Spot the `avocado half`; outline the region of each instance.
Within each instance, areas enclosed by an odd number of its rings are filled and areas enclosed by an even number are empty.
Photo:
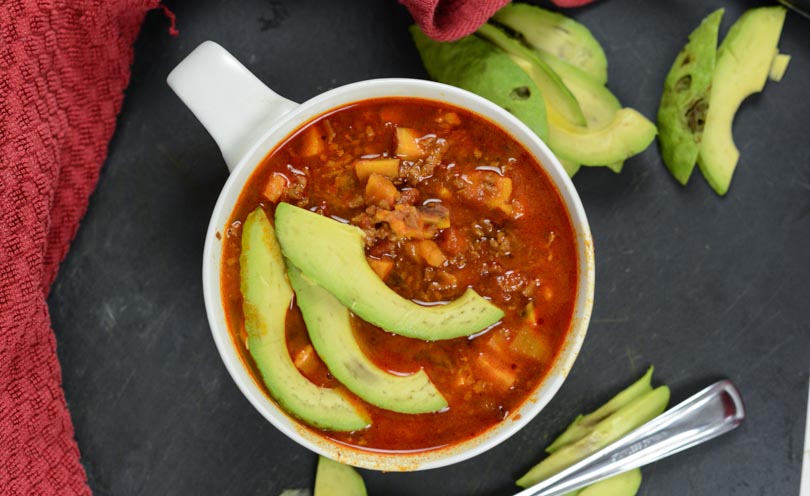
[[[384,283],[368,264],[364,252],[364,232],[358,228],[286,203],[278,203],[275,215],[276,234],[285,257],[311,280],[334,295],[344,306],[364,320],[388,331],[405,336],[430,341],[457,338],[478,332],[499,321],[504,312],[469,288],[459,299],[446,304],[423,306],[402,297]]]
[[[364,354],[356,340],[352,329],[350,313],[332,294],[309,281],[296,267],[288,264],[288,276],[296,295],[296,302],[302,313],[313,346],[334,377],[349,390],[372,405],[396,412],[412,414],[434,412],[447,407],[447,402],[431,381],[424,370],[408,375],[394,375],[378,367]]]
[[[287,412],[315,427],[336,431],[352,431],[365,428],[371,423],[367,414],[336,390],[318,387],[301,374],[293,363],[286,345],[285,328],[286,315],[292,300],[293,292],[287,280],[284,261],[272,227],[263,210],[259,207],[246,218],[243,227],[240,261],[241,286],[245,329],[248,335],[248,348],[271,395]]]

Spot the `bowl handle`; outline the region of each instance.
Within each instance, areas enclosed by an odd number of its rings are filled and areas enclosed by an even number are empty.
[[[230,171],[265,132],[283,116],[299,105],[280,96],[270,89],[220,45],[211,41],[204,41],[168,74],[167,83],[199,120],[214,139],[219,147]]]

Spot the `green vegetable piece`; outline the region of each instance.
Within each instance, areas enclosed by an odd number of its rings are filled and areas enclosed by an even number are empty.
[[[675,179],[683,185],[687,183],[696,164],[708,109],[717,49],[718,32],[724,9],[718,9],[704,19],[698,27],[690,34],[688,42],[677,56],[666,78],[658,114],[659,140],[663,161]]]
[[[509,3],[493,16],[494,21],[519,34],[523,41],[532,48],[543,50],[579,68],[593,77],[601,84],[607,83],[607,61],[604,51],[587,27],[564,15],[531,5],[519,3]]]
[[[642,479],[641,470],[637,468],[603,480],[590,485],[577,492],[575,496],[634,496],[638,491],[640,487]],[[568,496],[574,496],[570,492]]]
[[[577,173],[581,166],[581,165],[573,161],[571,161],[561,157],[558,157],[559,160],[564,169],[569,176],[569,177],[573,177]]]
[[[509,57],[527,73],[537,85],[543,95],[546,107],[553,107],[567,120],[576,125],[585,126],[586,122],[583,112],[575,97],[562,80],[537,54],[514,39],[498,28],[490,24],[484,24],[477,30],[476,34],[495,45],[499,49],[504,51]]]
[[[285,265],[272,226],[261,208],[257,208],[244,220],[240,261],[241,290],[246,331],[248,335],[248,348],[270,393],[283,409],[314,427],[337,431],[352,431],[366,428],[371,423],[367,414],[354,405],[336,390],[318,387],[300,373],[291,359],[286,345],[285,320],[293,295],[285,274]]]
[[[726,194],[739,158],[739,151],[733,140],[732,124],[738,108],[746,97],[763,89],[777,48],[786,12],[783,6],[752,8],[743,14],[730,29],[719,48],[704,129],[698,157],[698,164],[704,177],[718,195]]]
[[[575,442],[581,439],[591,432],[597,424],[631,402],[652,390],[651,381],[653,370],[652,365],[640,379],[616,395],[599,408],[590,414],[578,416],[570,426],[550,445],[546,449],[547,453],[552,453],[564,446]]]
[[[648,147],[655,137],[656,126],[633,108],[623,108],[617,111],[609,125],[600,129],[591,129],[571,124],[550,107],[548,111],[549,127],[549,135],[546,141],[554,153],[568,160],[585,165],[604,165],[622,161],[639,153]]]
[[[545,103],[541,91],[530,77],[506,54],[489,43],[475,36],[469,36],[454,42],[443,43],[432,40],[419,30],[418,26],[411,26],[411,33],[424,65],[431,77],[437,81],[465,89],[490,100],[513,114],[543,140],[548,134]]]
[[[446,407],[448,403],[431,381],[424,370],[408,375],[394,375],[378,367],[364,354],[356,340],[352,329],[350,313],[332,294],[307,280],[296,267],[288,264],[288,276],[296,295],[297,304],[301,310],[313,347],[335,378],[348,389],[372,405],[396,412],[412,414],[438,411]]]
[[[669,400],[670,393],[668,387],[661,386],[625,405],[617,411],[600,422],[586,436],[571,444],[561,447],[534,467],[516,482],[520,487],[527,487],[551,476],[592,454],[652,419],[664,411]]]
[[[589,129],[601,129],[609,125],[621,107],[620,102],[611,91],[591,76],[580,69],[569,64],[541,50],[536,50],[537,55],[555,72],[559,75],[563,82],[575,96],[583,112]],[[619,161],[605,165],[616,173],[622,172],[623,161]]]
[[[771,67],[769,71],[769,79],[775,82],[781,82],[787,69],[791,59],[791,56],[786,54],[777,53],[774,58]]]
[[[319,456],[318,464],[316,472],[315,484],[313,496],[366,496],[367,492],[364,482],[361,476],[353,467]]]
[[[469,288],[458,300],[445,304],[423,306],[402,297],[386,285],[368,265],[364,250],[364,232],[358,228],[285,203],[279,203],[275,211],[276,234],[285,257],[315,283],[331,293],[347,308],[364,320],[388,331],[409,337],[430,341],[455,338],[469,335],[482,330],[500,320],[504,312]]]

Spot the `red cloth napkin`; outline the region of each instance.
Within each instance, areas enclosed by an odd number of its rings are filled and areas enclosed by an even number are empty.
[[[0,4],[0,492],[4,495],[52,495],[90,494],[61,385],[61,373],[46,303],[47,293],[83,215],[107,151],[129,77],[133,43],[146,11],[157,6],[158,0],[3,0]]]
[[[473,33],[479,27],[489,19],[495,12],[508,3],[511,0],[398,0],[406,6],[422,31],[428,36],[439,41],[452,41]],[[578,7],[589,3],[594,0],[551,0],[554,4],[560,7]]]

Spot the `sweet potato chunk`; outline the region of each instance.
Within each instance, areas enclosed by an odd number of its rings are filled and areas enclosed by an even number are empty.
[[[262,194],[267,200],[273,203],[277,203],[289,183],[288,179],[283,174],[274,173],[269,179],[264,188]]]
[[[396,132],[396,136],[397,146],[395,154],[397,156],[407,160],[415,160],[420,158],[423,156],[424,152],[419,144],[420,135],[417,131],[411,128],[407,128],[397,127]]]
[[[313,125],[304,131],[304,133],[300,142],[301,146],[300,153],[302,157],[311,157],[326,153],[326,147],[325,138],[319,125]]]
[[[367,258],[369,265],[380,278],[380,279],[385,280],[390,273],[394,266],[394,262],[389,258],[376,259],[374,258]]]
[[[513,207],[511,203],[512,185],[511,179],[490,171],[477,171],[460,176],[464,185],[458,192],[459,196],[471,202],[482,204],[490,208],[496,208],[502,211],[508,215],[512,213]]]
[[[422,240],[417,243],[416,248],[417,254],[429,265],[433,267],[439,267],[446,261],[446,257],[437,244],[431,240]]]
[[[399,197],[399,192],[392,182],[387,177],[373,172],[368,179],[365,190],[365,199],[367,203],[383,208],[392,208]]]
[[[399,169],[400,159],[396,158],[390,158],[388,159],[363,159],[355,161],[355,170],[358,178],[362,181],[366,180],[371,174],[375,173],[390,178],[396,178],[399,173]]]

